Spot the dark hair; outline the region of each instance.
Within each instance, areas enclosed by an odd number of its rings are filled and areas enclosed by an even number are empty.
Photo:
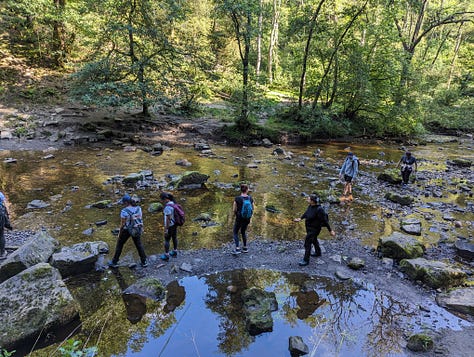
[[[246,184],[241,184],[240,187],[240,191],[243,192],[247,192],[249,190],[249,186]]]
[[[169,199],[167,200],[173,201],[174,199],[173,195],[170,193],[166,192],[162,192],[160,195],[160,199],[164,200],[165,199]]]
[[[311,194],[309,197],[311,201],[315,202],[316,204],[320,204],[320,199],[318,195],[316,194]]]
[[[411,156],[411,152],[410,151],[406,151],[405,154],[407,156]]]

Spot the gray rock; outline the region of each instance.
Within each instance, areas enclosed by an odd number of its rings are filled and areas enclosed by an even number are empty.
[[[457,240],[455,243],[456,253],[461,257],[467,259],[471,261],[474,260],[474,245],[473,243],[462,240]]]
[[[54,251],[58,249],[59,243],[56,239],[52,238],[46,231],[39,231],[33,238],[29,240],[17,250],[10,254],[6,260],[0,262],[0,283],[16,275],[22,271],[39,263],[48,262]]]
[[[336,268],[335,275],[336,277],[341,280],[349,280],[351,277],[343,270],[339,268],[337,270]]]
[[[380,238],[379,240],[378,249],[380,250],[384,257],[387,257],[395,259],[406,259],[421,257],[424,253],[425,248],[423,244],[419,242],[416,238],[403,234],[399,232],[395,232],[389,236]]]
[[[27,209],[40,209],[45,208],[51,205],[41,200],[34,200],[30,202],[29,202],[27,206]]]
[[[415,259],[403,259],[400,263],[400,270],[406,274],[411,280],[419,280],[429,286],[436,289],[439,288],[447,288],[462,285],[465,281],[467,277],[466,273],[446,263],[439,261],[433,261],[422,258],[417,258]]]
[[[139,295],[151,299],[155,301],[160,301],[164,299],[165,295],[165,289],[160,280],[156,278],[152,277],[147,277],[139,280],[124,290],[122,294],[130,294]]]
[[[108,251],[108,245],[104,242],[86,242],[73,245],[69,247],[64,247],[58,252],[53,254],[51,260],[51,265],[59,270],[62,276],[65,277],[79,274],[93,270],[101,252]]]
[[[354,257],[349,261],[348,265],[351,269],[358,270],[364,267],[365,266],[365,262],[363,259],[355,257]]]
[[[309,353],[309,348],[304,342],[302,337],[298,336],[290,336],[289,339],[289,350],[292,357],[300,356],[305,355]]]
[[[186,172],[171,183],[178,189],[187,189],[200,188],[204,186],[207,181],[209,177],[208,175],[202,174],[196,171],[190,171]]]
[[[45,263],[40,263],[30,267],[0,284],[0,327],[0,346],[13,350],[28,340],[35,339],[40,335],[45,336],[51,331],[79,319],[79,305],[73,298],[62,279],[58,270]]]
[[[186,272],[192,273],[193,272],[192,267],[192,265],[188,263],[182,263],[180,267],[180,269]]]
[[[400,227],[402,231],[408,234],[410,234],[420,236],[421,234],[421,221],[415,218],[409,218],[407,219],[403,219],[401,222]]]
[[[474,316],[474,287],[472,286],[465,288],[461,288],[453,290],[447,293],[441,293],[436,296],[436,302],[441,306],[448,309],[458,312]]]

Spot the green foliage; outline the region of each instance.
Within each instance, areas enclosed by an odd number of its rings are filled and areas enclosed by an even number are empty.
[[[68,339],[62,347],[59,348],[59,351],[63,357],[91,357],[95,356],[98,350],[97,347],[80,348],[82,342],[74,339]]]
[[[16,352],[15,350],[11,351],[7,351],[6,349],[0,348],[0,357],[9,357],[14,356],[12,355]]]

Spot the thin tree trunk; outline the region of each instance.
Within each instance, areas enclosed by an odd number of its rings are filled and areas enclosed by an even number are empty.
[[[450,67],[450,71],[447,86],[448,90],[449,89],[451,84],[454,72],[456,58],[457,58],[462,41],[462,28],[463,24],[462,23],[459,27],[457,37],[454,53],[451,63]]]
[[[310,25],[307,39],[304,52],[302,67],[302,71],[300,79],[299,91],[298,104],[298,111],[300,112],[302,108],[303,99],[305,83],[307,68],[307,63],[309,55],[311,42],[312,40],[314,29],[315,29],[317,16],[318,16],[322,6],[326,0],[320,0],[319,4],[312,17],[310,21]]]
[[[273,10],[272,25],[272,29],[270,39],[268,55],[268,80],[271,85],[273,82],[273,72],[274,56],[275,48],[278,38],[279,23],[280,9],[280,1],[276,0],[273,0]]]
[[[54,0],[54,4],[57,11],[57,17],[53,23],[53,57],[56,65],[63,68],[66,58],[67,51],[66,42],[66,31],[63,20],[63,15],[65,8],[66,4],[66,0]]]
[[[263,0],[260,0],[259,5],[258,27],[257,44],[257,56],[256,69],[256,73],[257,81],[260,75],[261,62],[262,54],[261,46],[262,40],[263,16]]]

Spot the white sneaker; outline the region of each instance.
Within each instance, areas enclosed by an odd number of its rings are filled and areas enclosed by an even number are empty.
[[[234,249],[231,253],[231,254],[236,255],[241,254],[241,252],[240,248],[238,248]]]

